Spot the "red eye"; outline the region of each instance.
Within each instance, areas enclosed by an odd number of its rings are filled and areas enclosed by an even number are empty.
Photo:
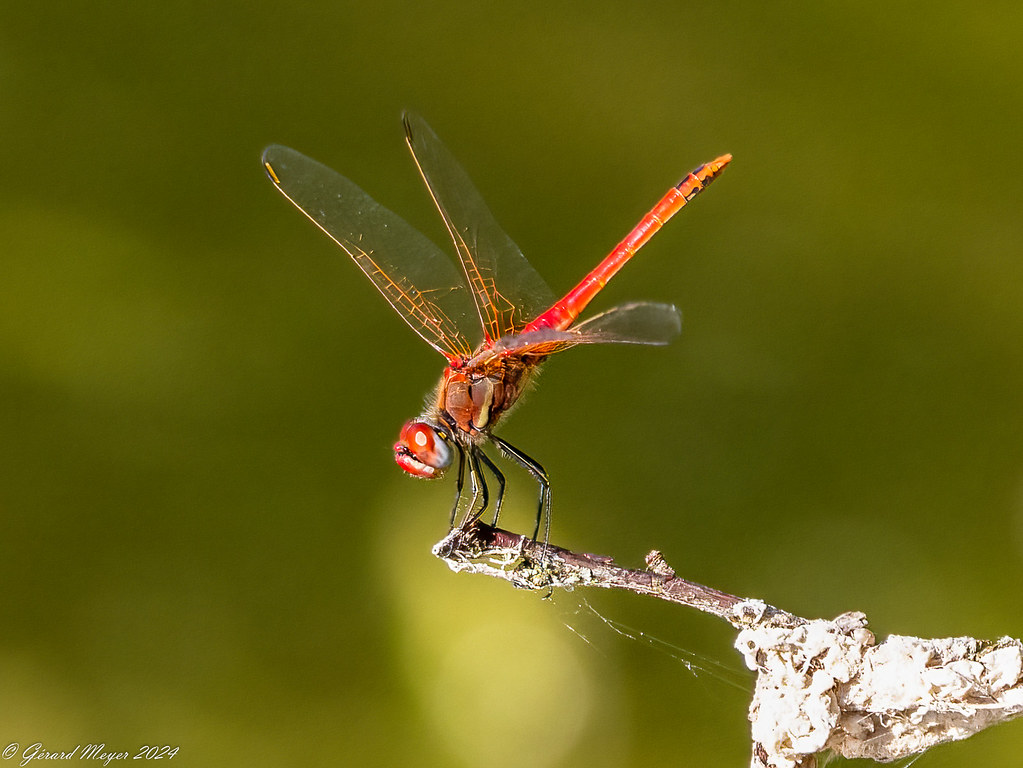
[[[427,422],[420,420],[413,420],[404,425],[398,441],[394,447],[396,462],[406,471],[418,477],[430,478],[437,477],[450,465],[452,458],[452,451],[437,429]]]
[[[433,452],[436,441],[433,430],[425,424],[421,422],[410,422],[403,431],[402,438],[408,447],[416,454],[429,454]]]

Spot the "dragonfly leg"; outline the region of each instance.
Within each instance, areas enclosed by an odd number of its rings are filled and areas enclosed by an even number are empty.
[[[457,476],[455,497],[451,513],[450,522],[450,527],[454,528],[459,505],[464,487],[464,477],[466,461],[465,452],[461,445],[455,442],[454,445],[458,453],[458,472]]]
[[[468,460],[470,479],[472,487],[472,501],[463,519],[463,526],[467,525],[481,517],[489,505],[489,492],[485,477],[480,466],[480,451],[474,447],[468,447]],[[480,498],[481,502],[477,511],[477,502]]]
[[[498,483],[498,488],[496,496],[494,517],[491,524],[495,527],[497,526],[505,491],[505,476],[494,463],[483,451],[479,451],[479,457],[483,464],[492,472]]]
[[[549,478],[544,468],[536,461],[521,451],[495,435],[491,434],[490,438],[504,456],[520,465],[530,473],[538,483],[540,488],[537,516],[532,539],[535,541],[538,537],[541,520],[545,521],[544,532],[544,542],[548,542],[550,527],[550,501],[551,495]]]

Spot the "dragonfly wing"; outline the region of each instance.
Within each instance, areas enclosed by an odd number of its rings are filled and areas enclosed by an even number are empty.
[[[475,327],[473,306],[462,277],[454,263],[437,246],[395,214],[377,203],[354,183],[327,167],[292,149],[279,145],[271,145],[264,151],[263,162],[268,175],[278,190],[343,249],[347,252],[392,306],[421,337],[449,359],[467,359],[473,346],[462,330]]]
[[[614,307],[573,327],[571,331],[582,337],[579,343],[624,343],[654,345],[666,345],[681,333],[681,313],[674,305],[648,302],[633,302]]]
[[[555,297],[544,281],[528,262],[518,247],[501,228],[466,172],[420,116],[407,112],[404,117],[407,141],[413,157],[455,244],[487,340],[492,341],[515,332],[554,303]]]
[[[500,338],[485,354],[510,355],[533,355],[544,356],[578,344],[614,343],[625,344],[666,345],[681,332],[681,314],[674,305],[645,302],[635,302],[614,307],[567,330],[558,330],[546,327]]]

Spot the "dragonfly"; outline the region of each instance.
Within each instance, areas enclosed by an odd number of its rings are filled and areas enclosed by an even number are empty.
[[[413,478],[435,479],[457,464],[457,480],[450,524],[454,527],[460,505],[466,507],[461,527],[478,520],[492,503],[484,468],[497,483],[493,522],[496,527],[504,497],[505,476],[484,448],[492,445],[502,457],[526,470],[539,485],[534,541],[545,519],[545,542],[550,532],[550,478],[543,465],[492,431],[519,399],[542,364],[554,353],[582,344],[664,345],[681,332],[681,314],[671,303],[627,302],[577,323],[580,314],[609,281],[669,219],[711,183],[732,159],[728,153],[698,167],[670,189],[609,254],[559,300],[496,220],[466,172],[421,116],[407,112],[403,117],[406,143],[454,245],[457,263],[430,240],[345,177],[293,149],[276,144],[266,148],[261,159],[269,179],[282,194],[347,253],[404,321],[446,360],[446,366],[421,415],[405,423],[393,448],[395,462]],[[472,497],[466,495],[466,472]]]

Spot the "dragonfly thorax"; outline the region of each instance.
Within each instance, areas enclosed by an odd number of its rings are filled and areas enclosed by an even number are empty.
[[[398,441],[394,446],[395,460],[400,467],[413,476],[428,479],[440,477],[452,462],[453,452],[448,431],[428,418],[422,417],[408,421],[402,429]]]
[[[522,358],[495,356],[477,365],[459,369],[449,368],[444,372],[438,391],[437,405],[444,417],[459,434],[472,438],[487,432],[518,399],[524,388],[530,372],[535,369],[537,362],[526,362]]]

